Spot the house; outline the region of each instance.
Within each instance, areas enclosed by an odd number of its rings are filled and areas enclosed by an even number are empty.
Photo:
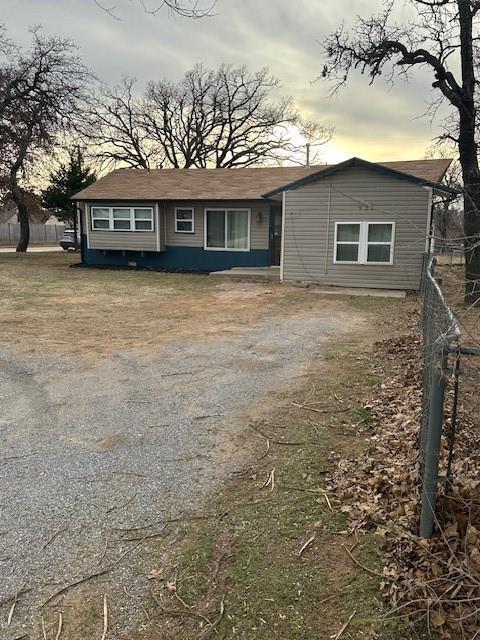
[[[28,212],[29,222],[32,224],[46,224],[49,220],[51,216],[50,212],[43,208],[41,198],[40,196],[30,191],[25,191],[24,194]],[[18,210],[16,205],[11,196],[12,195],[7,195],[2,201],[0,205],[0,223],[9,223],[13,224],[18,222]]]
[[[449,191],[441,182],[450,161],[442,159],[377,163],[354,158],[336,165],[304,167],[269,167],[226,169],[165,169],[151,171],[119,168],[74,196],[81,210],[82,260],[87,265],[124,265],[174,270],[215,271],[239,267],[262,267],[280,264],[281,281],[320,283],[330,285],[409,289],[419,289],[423,256],[429,245],[433,193]]]

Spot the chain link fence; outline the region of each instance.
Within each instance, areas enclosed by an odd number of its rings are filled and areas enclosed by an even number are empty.
[[[459,393],[460,357],[465,356],[473,356],[480,355],[480,349],[463,346],[461,342],[461,334],[459,322],[445,298],[436,276],[436,258],[432,256],[425,256],[421,290],[422,302],[420,324],[423,335],[423,385],[420,442],[422,485],[422,498],[420,532],[421,537],[430,537],[434,529],[436,517],[437,490],[439,481],[452,482],[452,465],[459,401]],[[442,449],[442,434],[446,442],[442,464],[446,470],[443,478],[439,478],[439,473]]]

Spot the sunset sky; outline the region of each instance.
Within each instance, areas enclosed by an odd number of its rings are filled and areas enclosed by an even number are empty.
[[[401,81],[391,87],[381,81],[370,87],[367,78],[353,75],[348,85],[334,99],[330,95],[331,87],[324,81],[316,79],[322,64],[320,41],[344,21],[348,27],[358,14],[367,15],[380,9],[380,0],[218,0],[213,17],[195,21],[173,16],[163,9],[153,16],[144,12],[140,0],[101,0],[106,7],[114,6],[115,17],[108,16],[93,0],[0,0],[1,17],[12,39],[27,44],[29,26],[41,24],[46,32],[72,38],[78,45],[80,55],[99,79],[114,85],[125,74],[137,78],[140,92],[147,80],[163,78],[177,80],[198,61],[213,67],[221,63],[244,64],[253,70],[266,66],[281,80],[284,94],[293,96],[302,115],[335,128],[335,137],[322,154],[322,161],[335,162],[355,155],[374,161],[405,159],[421,157],[438,131],[423,114],[432,95],[428,75],[416,74],[409,83]],[[144,0],[152,9],[160,4],[162,0]]]

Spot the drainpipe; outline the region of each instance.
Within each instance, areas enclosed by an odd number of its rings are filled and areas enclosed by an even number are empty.
[[[281,241],[280,269],[280,282],[284,282],[284,266],[285,244],[285,236],[286,214],[286,200],[287,192],[283,190],[282,195],[282,218]]]
[[[80,245],[80,251],[81,263],[85,265],[85,254],[84,256],[85,249],[83,241],[83,226],[82,217],[83,219],[81,206],[77,204],[76,207],[78,217],[79,221]]]

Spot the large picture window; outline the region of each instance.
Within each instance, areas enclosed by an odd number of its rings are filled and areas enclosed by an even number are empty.
[[[335,247],[334,262],[341,264],[393,264],[395,222],[337,222],[335,226]]]
[[[153,216],[153,208],[149,207],[103,207],[91,206],[91,226],[92,230],[122,231],[154,231]]]
[[[246,209],[205,209],[205,249],[214,250],[246,251],[250,251],[250,210]]]

